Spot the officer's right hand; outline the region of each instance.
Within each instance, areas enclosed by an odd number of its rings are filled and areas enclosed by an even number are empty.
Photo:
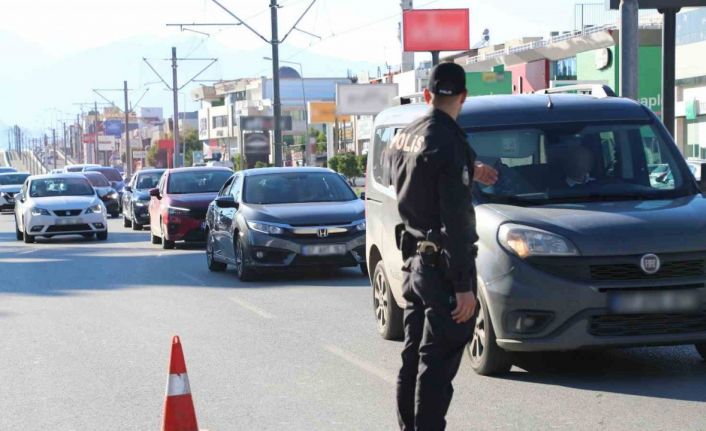
[[[466,292],[456,293],[456,298],[457,306],[452,312],[452,318],[457,323],[464,323],[473,317],[476,306],[476,298],[472,291]]]

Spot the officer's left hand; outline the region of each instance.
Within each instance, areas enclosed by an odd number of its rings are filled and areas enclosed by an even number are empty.
[[[480,162],[476,162],[474,167],[474,171],[473,180],[485,185],[492,185],[496,183],[498,179],[498,172],[492,167],[488,165],[484,164]]]

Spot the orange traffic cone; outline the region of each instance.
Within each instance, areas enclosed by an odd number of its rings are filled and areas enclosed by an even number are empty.
[[[172,342],[168,381],[167,382],[162,431],[198,431],[198,427],[193,403],[191,395],[189,382],[182,348],[179,337],[174,335]]]

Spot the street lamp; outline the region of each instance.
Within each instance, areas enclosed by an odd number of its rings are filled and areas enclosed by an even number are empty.
[[[302,64],[297,62],[284,60],[279,59],[279,62],[293,64],[299,66],[300,72],[300,79],[302,87],[302,91],[304,110],[305,132],[304,152],[304,156],[303,165],[307,165],[307,158],[309,155],[309,144],[308,121],[308,114],[307,103],[303,73],[303,69]],[[272,61],[272,58],[266,56],[262,58],[268,61]]]

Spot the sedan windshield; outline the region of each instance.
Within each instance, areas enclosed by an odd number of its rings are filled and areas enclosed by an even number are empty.
[[[86,171],[93,171],[98,172],[102,174],[110,181],[115,181],[119,182],[124,180],[123,179],[118,170],[113,168],[87,168]]]
[[[162,172],[150,172],[148,173],[144,173],[138,174],[137,178],[135,182],[135,188],[139,190],[146,190],[156,188],[162,175]]]
[[[105,176],[100,173],[96,172],[85,172],[84,175],[86,176],[93,187],[110,187],[110,183],[108,181]]]
[[[338,174],[327,172],[309,172],[293,173],[278,173],[248,176],[245,178],[244,189],[244,199],[245,203],[262,204],[274,204],[320,202],[330,202],[349,201],[357,199],[356,195]]]
[[[23,184],[26,179],[28,178],[29,174],[0,174],[0,185],[19,185]]]
[[[232,175],[232,171],[222,170],[201,170],[195,171],[176,172],[169,175],[167,193],[173,194],[215,193],[219,191],[223,185]]]
[[[692,175],[686,170],[684,162],[674,145],[667,143],[651,124],[599,124],[549,125],[532,128],[495,131],[469,132],[469,141],[480,161],[495,167],[499,173],[498,182],[492,186],[480,186],[478,190],[485,200],[498,203],[535,204],[613,200],[632,200],[667,199],[696,193]]]
[[[86,196],[93,195],[95,192],[88,180],[80,178],[48,178],[46,179],[39,179],[31,181],[29,193],[30,197],[38,198],[41,197],[64,196]]]

